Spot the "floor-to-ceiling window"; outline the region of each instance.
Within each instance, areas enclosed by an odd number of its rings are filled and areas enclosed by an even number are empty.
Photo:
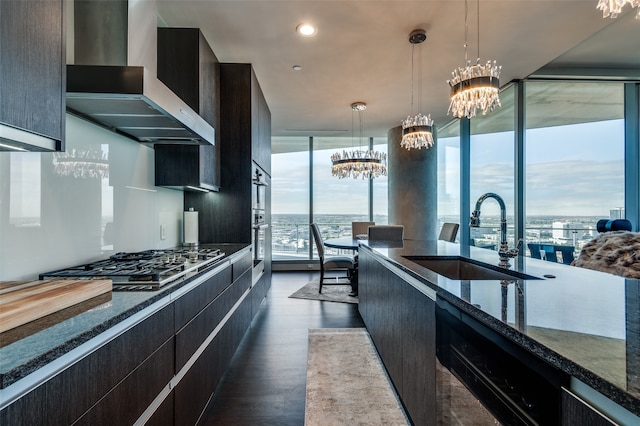
[[[514,189],[514,87],[511,86],[501,92],[500,96],[502,107],[486,115],[479,114],[471,120],[470,157],[470,198],[469,202],[472,211],[479,197],[486,193],[494,193],[504,200],[506,207],[508,230],[507,239],[513,246]],[[471,237],[473,245],[496,249],[500,246],[500,221],[501,211],[496,200],[488,199],[481,205],[481,223],[479,227],[471,229]]]
[[[531,81],[526,83],[526,174],[525,183],[526,205],[526,241],[530,243],[572,247],[576,256],[584,244],[596,235],[596,224],[599,219],[624,217],[624,85],[620,83],[598,82]]]
[[[271,178],[272,210],[272,242],[273,258],[284,260],[307,259],[309,252],[309,196],[310,192],[309,179],[309,138],[301,138],[297,137],[281,138],[272,137],[272,174]]]
[[[460,127],[457,120],[437,131],[437,140],[436,145],[437,153],[438,175],[438,228],[439,230],[444,222],[459,223],[460,219]]]
[[[459,222],[463,228],[469,225],[469,217],[461,217],[462,207],[472,210],[479,196],[487,192],[494,192],[503,198],[507,206],[508,244],[515,245],[516,204],[522,207],[518,213],[519,233],[525,239],[524,254],[531,255],[527,244],[541,243],[573,247],[576,257],[583,244],[595,235],[595,225],[598,219],[625,217],[625,174],[639,175],[636,170],[625,170],[624,152],[625,148],[624,82],[528,80],[524,83],[524,109],[518,109],[519,102],[515,102],[518,84],[509,86],[501,91],[502,107],[484,116],[480,115],[470,120],[470,146],[461,146],[464,139],[459,119],[438,128],[438,222]],[[293,138],[273,137],[272,141],[273,161],[274,260],[308,259],[313,251],[309,243],[309,221],[321,223],[325,238],[350,235],[350,221],[373,218],[378,224],[386,223],[387,201],[387,178],[383,177],[371,181],[335,178],[330,173],[330,155],[337,151],[354,148],[352,138]],[[478,246],[497,248],[500,237],[498,202],[489,199],[482,205],[481,227],[470,231],[471,242]],[[386,152],[386,138],[365,139],[374,149]],[[461,158],[469,158],[468,182],[462,181]],[[525,154],[516,159],[516,140],[522,141]],[[515,129],[516,117],[521,117],[526,129]],[[516,175],[519,166],[524,170],[521,180]],[[637,185],[626,190],[637,191]]]
[[[372,200],[373,221],[378,225],[384,225],[388,224],[388,180],[387,176],[380,176],[372,180]],[[380,137],[378,138],[373,138],[373,150],[386,154],[388,153],[388,145],[386,137]]]
[[[379,224],[387,224],[387,176],[381,176],[373,180],[349,177],[341,179],[331,174],[331,154],[345,150],[361,149],[366,150],[372,145],[374,150],[387,153],[387,138],[370,138],[354,139],[350,137],[315,137],[272,137],[272,244],[273,260],[277,262],[300,261],[317,257],[317,252],[310,236],[309,223],[314,222],[319,225],[323,238],[331,238],[351,236],[351,221],[369,221],[371,217]],[[334,249],[326,252],[333,253]]]
[[[351,235],[351,221],[368,221],[369,213],[368,195],[369,187],[369,179],[360,177],[356,179],[350,177],[341,179],[332,175],[331,155],[337,152],[350,151],[354,149],[363,150],[368,149],[368,140],[364,142],[364,146],[353,146],[353,138],[323,137],[313,137],[313,144],[313,222],[318,224],[323,238],[337,238]]]

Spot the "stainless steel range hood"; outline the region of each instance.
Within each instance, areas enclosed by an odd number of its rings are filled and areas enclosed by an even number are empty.
[[[154,0],[137,1],[111,0],[75,0],[74,5],[74,35],[73,39],[74,65],[67,65],[67,111],[143,143],[215,144],[215,130],[172,91],[157,78],[157,8]]]

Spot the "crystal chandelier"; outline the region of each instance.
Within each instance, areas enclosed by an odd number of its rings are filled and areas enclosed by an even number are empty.
[[[636,16],[636,19],[640,19],[640,0],[599,0],[596,8],[603,11],[603,18],[607,17],[616,18],[621,12],[623,7],[628,4],[632,7],[637,7],[638,9]]]
[[[465,67],[459,67],[452,72],[452,79],[447,81],[451,88],[451,101],[448,112],[458,118],[466,117],[473,118],[479,109],[483,115],[501,106],[499,96],[499,78],[502,66],[496,65],[496,61],[488,61],[483,66],[480,61],[479,36],[479,0],[478,1],[478,58],[476,64],[472,66],[467,57],[468,38],[467,23],[468,6],[465,0]]]
[[[359,177],[373,179],[387,174],[386,161],[386,154],[381,152],[370,150],[362,150],[361,148],[357,150],[337,152],[331,156],[332,166],[332,175],[341,179],[349,177],[356,179]],[[352,114],[352,134],[353,132],[353,113],[358,111],[360,127],[360,140],[361,142],[363,130],[362,113],[366,108],[366,104],[362,102],[355,102],[351,104]]]
[[[412,45],[412,58],[411,115],[402,121],[402,135],[401,146],[408,150],[415,149],[429,148],[433,146],[434,142],[433,135],[433,121],[430,115],[425,116],[419,113],[413,117],[414,91],[414,56],[415,46],[425,41],[427,37],[425,31],[420,28],[411,32],[409,36],[409,41]],[[419,109],[421,108],[422,80],[421,72],[422,62],[420,56],[419,65],[419,76],[418,103]]]

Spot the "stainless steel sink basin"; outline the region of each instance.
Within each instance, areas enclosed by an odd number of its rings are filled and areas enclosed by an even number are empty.
[[[516,279],[537,280],[540,278],[476,261],[456,256],[403,256],[407,259],[423,267],[453,280],[512,280]]]

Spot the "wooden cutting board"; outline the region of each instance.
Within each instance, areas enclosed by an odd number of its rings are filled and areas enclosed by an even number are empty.
[[[0,333],[14,328],[108,292],[112,291],[112,280],[38,280],[36,281],[16,281],[0,282]]]

